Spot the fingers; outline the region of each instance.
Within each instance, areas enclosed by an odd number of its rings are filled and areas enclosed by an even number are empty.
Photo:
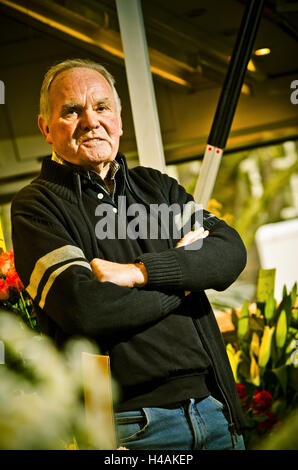
[[[175,248],[188,245],[199,239],[205,238],[209,235],[209,231],[203,229],[205,228],[201,227],[200,228],[193,231],[188,232],[176,245]]]

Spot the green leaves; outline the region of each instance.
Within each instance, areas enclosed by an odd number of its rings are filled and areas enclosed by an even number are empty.
[[[282,300],[278,304],[274,296],[274,286],[272,282],[272,272],[266,273],[266,270],[262,270],[258,293],[259,297],[254,304],[249,305],[248,301],[244,302],[240,311],[236,309],[232,309],[232,319],[237,335],[233,343],[227,345],[227,352],[235,379],[239,386],[244,386],[247,391],[258,389],[260,393],[269,393],[273,399],[271,412],[263,413],[252,405],[247,407],[250,402],[246,400],[243,407],[247,421],[252,425],[248,433],[258,439],[278,422],[283,420],[297,406],[298,396],[298,367],[297,358],[298,332],[297,283],[290,292],[284,287]]]
[[[285,310],[283,309],[280,314],[277,322],[275,339],[276,341],[276,346],[281,349],[284,347],[286,341],[287,335],[288,326],[287,325],[287,315]]]
[[[283,366],[280,367],[275,369],[272,369],[272,373],[275,374],[275,375],[278,380],[280,384],[284,395],[286,395],[288,379],[287,374],[287,367],[283,365]]]
[[[297,287],[297,283],[296,281],[292,289],[290,294],[291,298],[291,302],[293,308],[294,307],[296,300],[297,294],[298,296]]]
[[[262,270],[263,285],[270,285],[263,297],[263,302],[258,304],[257,312],[247,300],[243,303],[240,314],[232,310],[232,318],[237,334],[237,341],[234,345],[228,344],[227,351],[236,380],[243,380],[256,386],[264,386],[269,376],[280,386],[283,391],[287,388],[283,367],[294,368],[294,357],[298,336],[295,313],[298,319],[296,304],[297,300],[297,284],[295,284],[290,292],[284,287],[282,301],[277,304],[271,282],[266,274],[266,270]],[[272,269],[269,274],[270,280],[272,276]]]
[[[268,325],[271,324],[274,318],[276,305],[275,299],[273,293],[271,293],[268,298],[265,305],[264,314],[266,322]]]
[[[246,299],[243,304],[240,314],[240,317],[238,323],[238,335],[240,340],[245,339],[247,336],[249,332],[249,315],[248,302]]]

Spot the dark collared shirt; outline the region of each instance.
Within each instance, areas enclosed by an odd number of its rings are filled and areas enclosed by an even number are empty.
[[[120,167],[119,163],[115,160],[112,161],[111,160],[109,170],[104,181],[99,174],[92,170],[86,170],[82,167],[74,164],[65,160],[53,151],[52,156],[52,160],[60,164],[72,167],[78,171],[81,177],[81,182],[83,190],[92,197],[96,198],[98,200],[110,199],[110,197],[114,203],[115,194],[116,192],[116,175]]]

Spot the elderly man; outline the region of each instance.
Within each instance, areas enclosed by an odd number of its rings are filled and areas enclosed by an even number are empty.
[[[210,288],[222,290],[232,284],[246,265],[246,250],[237,232],[207,211],[201,211],[201,225],[196,221],[194,230],[178,231],[188,219],[193,223],[198,211],[191,196],[173,179],[151,168],[139,167],[128,169],[125,158],[118,150],[122,132],[121,107],[112,76],[99,64],[79,59],[61,62],[47,72],[41,89],[39,127],[46,141],[53,146],[52,157],[44,159],[39,177],[19,192],[12,204],[13,243],[17,270],[37,309],[42,330],[60,344],[76,334],[96,340],[102,353],[110,355],[112,373],[121,388],[121,397],[115,408],[115,413],[119,443],[130,449],[244,449],[242,434],[244,422],[233,376],[218,327],[204,290]],[[148,229],[154,221],[155,229]],[[167,214],[165,208],[174,209]],[[134,220],[137,208],[140,213]],[[155,211],[157,205],[164,209]]]

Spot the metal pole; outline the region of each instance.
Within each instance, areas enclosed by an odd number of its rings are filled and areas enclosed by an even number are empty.
[[[247,4],[242,20],[225,80],[217,108],[205,151],[202,165],[194,194],[194,198],[196,202],[201,204],[206,208],[212,193],[223,152],[232,123],[245,75],[247,67],[252,51],[262,14],[264,5],[264,0],[249,0]]]
[[[138,151],[140,164],[158,169],[163,172],[166,172],[165,161],[157,109],[151,72],[144,26],[140,2],[139,0],[116,0],[117,9],[121,35],[125,58],[125,64],[132,109]]]

